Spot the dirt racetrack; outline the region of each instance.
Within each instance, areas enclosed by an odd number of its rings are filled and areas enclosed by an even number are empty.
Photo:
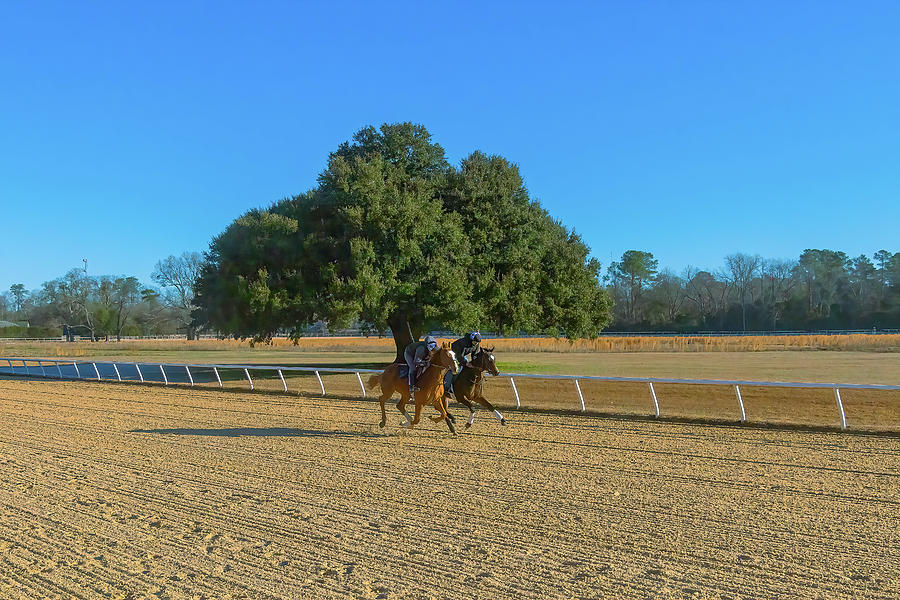
[[[417,431],[400,431],[400,414],[389,413],[389,427],[380,432],[377,404],[361,401],[78,382],[0,380],[0,598],[682,598],[898,598],[900,589],[900,436],[790,430],[511,412],[503,429],[482,410],[473,428],[452,439],[443,425],[425,421]]]

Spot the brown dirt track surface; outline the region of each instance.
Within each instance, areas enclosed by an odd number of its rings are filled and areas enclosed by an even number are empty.
[[[473,428],[452,439],[443,425],[425,421],[416,431],[399,431],[400,414],[389,412],[389,427],[381,433],[377,404],[361,401],[108,384],[2,380],[0,392],[0,598],[900,598],[900,436],[758,428],[510,411],[503,429],[482,410]]]

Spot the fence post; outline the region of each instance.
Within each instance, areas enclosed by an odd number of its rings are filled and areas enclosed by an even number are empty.
[[[579,397],[581,405],[581,412],[585,412],[586,409],[584,400],[582,392],[580,386],[579,382],[576,378],[575,380],[575,384]]]
[[[653,401],[655,410],[655,414],[656,418],[660,418],[660,411],[657,396],[652,381],[648,381],[649,387]]]
[[[222,388],[223,386],[221,379],[218,372],[217,367],[213,367],[218,383],[219,387]]]
[[[115,362],[113,362],[114,369],[117,376],[117,380],[121,382],[122,380],[119,371]]]
[[[25,370],[25,374],[28,375],[30,375],[30,373],[27,365],[25,360],[22,360],[22,363]]]
[[[836,385],[834,388],[834,393],[841,420],[841,427],[843,430],[847,428],[845,413],[839,389]]]
[[[253,383],[248,370],[247,368],[243,368],[250,385],[250,389],[252,392],[254,388]]]
[[[366,389],[365,388],[359,372],[356,372],[356,375],[361,388],[362,393],[364,398],[367,397]]]
[[[144,379],[140,368],[138,363],[135,363],[135,366],[140,379],[140,382],[143,383],[144,381]]]
[[[193,387],[194,385],[194,381],[188,365],[184,365],[190,382],[190,386]]]
[[[742,400],[742,396],[738,385],[734,385],[736,395],[740,409],[741,415],[741,423],[746,422],[746,417],[745,408]]]
[[[73,365],[75,369],[77,378],[81,379],[83,377],[80,375],[80,371],[79,369],[76,361],[73,361]]]
[[[279,375],[281,381],[283,385],[284,392],[287,392],[288,390],[285,380],[282,373],[281,369],[278,369],[277,371]]]
[[[96,363],[92,363],[98,381],[102,379],[101,378]]]
[[[158,365],[160,366],[160,370],[164,380],[164,385],[168,385],[168,381],[167,378],[163,365]]]
[[[520,408],[520,400],[518,392],[513,377],[510,377],[510,380],[516,401],[517,405],[517,408]]]
[[[46,371],[43,365],[41,360],[38,360],[38,366],[40,366],[42,372],[42,376],[46,377]]]
[[[63,376],[59,362],[60,361],[56,361],[56,366],[58,371],[58,375],[61,380],[63,377]]]
[[[325,390],[323,382],[320,376],[318,371],[315,371],[315,374],[321,387],[322,395],[325,396]]]

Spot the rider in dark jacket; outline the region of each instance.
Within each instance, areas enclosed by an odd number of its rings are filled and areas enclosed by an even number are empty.
[[[451,345],[451,349],[456,355],[460,364],[460,372],[464,368],[475,354],[477,354],[480,348],[481,335],[477,330],[467,334],[461,338],[455,341]]]
[[[425,364],[428,360],[431,354],[437,347],[437,340],[433,337],[428,335],[421,341],[409,343],[404,352],[404,357],[409,368],[408,382],[411,393],[418,390],[415,384],[415,375],[417,368]]]

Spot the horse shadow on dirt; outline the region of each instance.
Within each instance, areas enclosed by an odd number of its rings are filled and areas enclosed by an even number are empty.
[[[135,433],[188,436],[235,437],[322,437],[345,438],[378,437],[375,433],[361,432],[313,430],[279,427],[264,427],[258,428],[246,427],[213,429],[205,428],[141,429],[130,429],[128,433]]]

